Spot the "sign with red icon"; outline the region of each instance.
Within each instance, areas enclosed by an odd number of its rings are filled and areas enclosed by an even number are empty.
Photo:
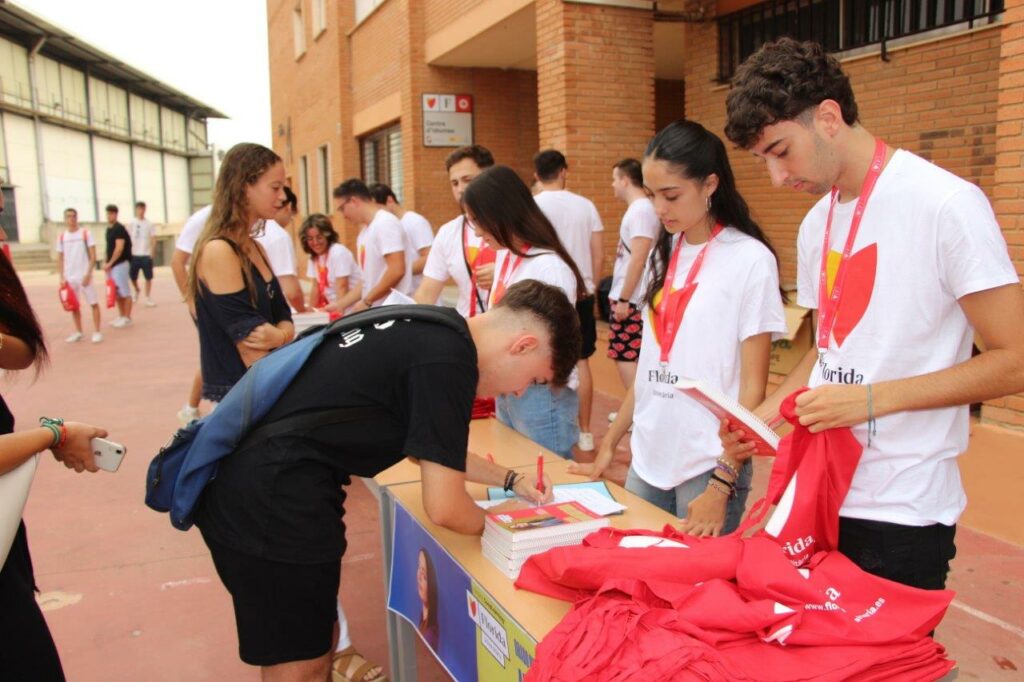
[[[424,147],[457,147],[473,144],[473,95],[464,94],[424,93],[422,97]]]

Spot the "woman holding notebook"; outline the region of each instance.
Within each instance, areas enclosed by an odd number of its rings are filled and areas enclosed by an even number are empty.
[[[738,191],[722,140],[695,122],[680,120],[665,128],[649,143],[643,164],[644,185],[650,192],[663,227],[645,270],[643,310],[645,326],[635,381],[592,464],[570,465],[570,470],[597,479],[611,461],[616,447],[632,423],[632,459],[625,488],[684,520],[682,530],[697,535],[717,535],[733,531],[741,519],[750,485],[751,464],[722,458],[718,419],[706,408],[674,387],[680,379],[694,379],[751,409],[764,399],[772,334],[786,330],[776,256],[764,233],[751,217],[746,203]]]

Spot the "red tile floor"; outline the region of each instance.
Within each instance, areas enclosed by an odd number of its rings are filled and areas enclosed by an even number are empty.
[[[131,450],[119,472],[78,475],[47,459],[39,469],[25,516],[43,605],[71,682],[256,680],[259,672],[239,662],[231,606],[197,531],[179,533],[165,518],[143,506],[144,476],[150,458],[176,428],[175,412],[181,407],[197,364],[197,339],[166,268],[158,268],[154,291],[158,308],[137,308],[134,326],[121,330],[105,326],[102,344],[63,342],[71,330],[70,316],[59,308],[53,275],[27,273],[23,280],[47,334],[52,365],[34,381],[31,372],[0,379],[0,389],[22,427],[33,424],[40,415],[57,416],[99,424]],[[961,679],[996,680],[1020,679],[1024,668],[1024,542],[1020,498],[1016,494],[988,495],[992,481],[1009,476],[1019,482],[1024,437],[978,426],[970,453],[961,461],[977,513],[970,509],[958,534],[959,551],[949,583],[959,594],[937,635],[959,662]],[[385,663],[384,593],[376,503],[362,484],[351,485],[347,516],[350,544],[343,566],[342,595],[356,645],[372,660]],[[606,428],[605,414],[616,407],[622,386],[600,351],[594,360],[596,388],[594,429],[599,439]],[[442,670],[421,651],[421,680],[447,679]],[[622,482],[628,463],[628,449],[622,447],[610,476]],[[757,477],[763,491],[764,466]]]

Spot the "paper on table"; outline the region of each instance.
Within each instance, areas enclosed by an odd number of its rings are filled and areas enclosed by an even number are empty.
[[[560,488],[557,484],[554,488],[554,496],[553,503],[561,503],[573,501],[577,502],[599,516],[605,516],[622,513],[627,507],[591,489],[583,488]],[[476,504],[482,508],[486,509],[508,501],[508,499],[476,501]]]

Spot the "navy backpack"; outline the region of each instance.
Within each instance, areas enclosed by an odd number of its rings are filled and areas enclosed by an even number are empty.
[[[231,389],[213,412],[177,431],[153,459],[147,472],[145,504],[156,511],[169,512],[172,526],[185,531],[193,525],[195,509],[207,484],[215,477],[219,460],[270,437],[294,431],[363,418],[377,412],[380,408],[360,407],[338,408],[294,416],[252,428],[267,414],[301,369],[313,351],[324,341],[358,328],[400,319],[423,321],[446,325],[469,337],[465,321],[452,309],[425,305],[396,305],[375,308],[342,318],[332,323],[308,329],[294,341],[274,351],[252,365],[238,383]]]

